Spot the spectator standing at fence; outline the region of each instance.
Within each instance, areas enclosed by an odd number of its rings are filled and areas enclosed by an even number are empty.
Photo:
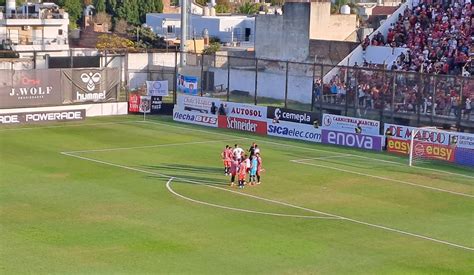
[[[464,114],[467,120],[470,120],[470,115],[472,107],[471,99],[469,98],[467,98],[465,103]]]

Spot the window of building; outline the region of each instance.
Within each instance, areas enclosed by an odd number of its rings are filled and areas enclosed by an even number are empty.
[[[58,29],[58,35],[63,35],[63,30],[62,29]]]
[[[174,33],[174,26],[172,25],[168,25],[167,28],[167,32],[170,33]]]

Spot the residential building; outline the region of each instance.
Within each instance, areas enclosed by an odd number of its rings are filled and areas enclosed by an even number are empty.
[[[247,44],[253,46],[255,29],[255,17],[244,16],[240,15],[218,16],[203,16],[192,14],[189,18],[190,27],[188,33],[190,39],[203,36],[203,33],[207,31],[210,37],[218,38],[222,43],[237,44]],[[146,15],[146,24],[158,35],[166,38],[173,39],[180,37],[181,29],[181,25],[180,14],[167,14],[151,13]]]
[[[0,43],[10,45],[13,50],[20,53],[33,52],[61,52],[69,50],[68,37],[68,30],[69,20],[68,13],[61,9],[54,3],[33,3],[27,2],[17,9],[15,0],[7,0],[5,9],[0,12]]]

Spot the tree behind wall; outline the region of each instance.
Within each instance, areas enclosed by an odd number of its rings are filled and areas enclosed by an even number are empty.
[[[68,12],[69,16],[70,24],[68,28],[73,29],[77,28],[77,23],[80,18],[81,18],[82,14],[83,6],[80,0],[60,0],[56,2],[59,6],[65,7],[63,8]]]
[[[95,4],[93,4],[96,10],[96,12],[105,12],[106,10],[106,4],[105,0],[94,0],[93,3]]]
[[[127,20],[130,24],[134,24],[136,25],[140,24],[140,22],[138,4],[137,0],[123,0],[123,1],[122,5],[117,8],[117,14],[120,19],[122,19]]]

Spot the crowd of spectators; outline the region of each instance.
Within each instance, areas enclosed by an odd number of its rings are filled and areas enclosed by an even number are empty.
[[[377,33],[371,39],[367,36],[362,44],[364,51],[369,45],[376,46],[386,46],[407,48],[406,52],[400,54],[393,64],[388,64],[388,68],[381,68],[377,65],[365,62],[359,66],[357,62],[352,68],[340,68],[328,83],[320,83],[315,85],[319,91],[316,99],[327,103],[342,104],[356,108],[359,113],[366,112],[371,109],[439,116],[460,117],[464,119],[471,119],[471,111],[474,99],[474,79],[463,77],[469,64],[473,35],[471,24],[474,7],[469,0],[413,0],[413,8],[406,8],[389,30],[387,36]]]
[[[356,108],[360,115],[366,114],[368,110],[379,110],[418,114],[456,117],[460,116],[464,119],[471,119],[470,115],[474,96],[474,80],[454,76],[430,75],[405,72],[393,72],[379,69],[374,65],[365,63],[362,67],[343,68],[327,83],[323,83],[318,79],[315,84],[315,97],[317,101],[321,100],[326,103],[345,105]]]
[[[393,64],[388,64],[389,69],[439,74],[461,74],[466,72],[470,61],[470,50],[472,42],[472,34],[471,17],[474,9],[470,0],[414,0],[412,9],[407,7],[388,31],[386,37],[380,33],[376,33],[371,39],[367,36],[361,45],[365,49],[370,45],[409,48],[405,54],[401,54]]]

